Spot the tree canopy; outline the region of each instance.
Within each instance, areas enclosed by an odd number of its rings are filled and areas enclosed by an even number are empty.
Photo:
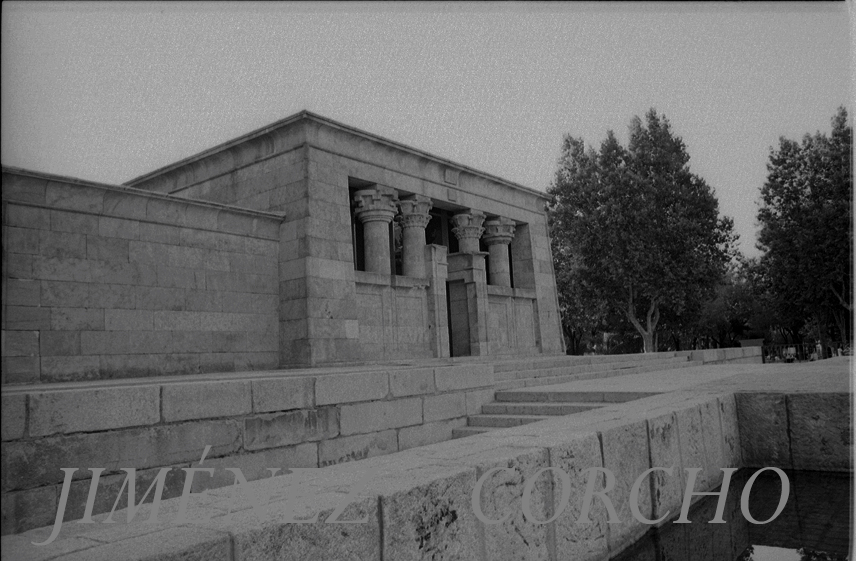
[[[642,335],[645,352],[656,351],[655,333],[662,313],[678,318],[686,310],[700,308],[699,302],[709,300],[734,253],[735,236],[731,219],[719,216],[717,200],[712,189],[688,168],[689,157],[682,139],[674,135],[668,120],[651,109],[642,120],[636,116],[631,122],[628,147],[622,146],[610,130],[598,150],[586,149],[582,139],[566,136],[554,182],[548,192],[552,197],[550,220],[557,274],[561,282],[573,283],[581,298],[589,303],[586,316],[566,319],[565,324],[588,324],[610,312],[620,315]],[[574,311],[574,306],[565,306],[566,310]]]
[[[853,296],[852,287],[852,131],[846,111],[842,106],[833,118],[831,135],[818,133],[804,136],[801,143],[781,137],[778,149],[771,149],[767,180],[761,191],[762,205],[757,216],[761,225],[758,247],[764,252],[762,263],[769,273],[771,291],[781,308],[789,308],[794,315],[813,318],[819,327],[821,340],[826,338],[826,326],[831,323],[837,328],[840,339],[849,340],[852,335],[851,321]]]

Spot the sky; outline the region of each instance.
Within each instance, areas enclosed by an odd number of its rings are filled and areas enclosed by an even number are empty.
[[[611,129],[625,143],[630,120],[652,108],[665,115],[687,146],[691,169],[716,190],[722,214],[733,217],[743,253],[755,256],[756,213],[770,151],[782,136],[799,140],[805,133],[828,132],[837,106],[845,105],[852,116],[852,7],[850,3],[574,3],[258,3],[2,3],[1,160],[7,165],[117,185],[305,109],[544,192],[552,183],[564,135],[570,134],[597,148]]]

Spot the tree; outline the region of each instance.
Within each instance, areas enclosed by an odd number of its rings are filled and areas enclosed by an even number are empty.
[[[678,316],[685,310],[710,297],[734,252],[731,220],[718,216],[718,203],[711,188],[688,169],[689,156],[681,139],[673,135],[668,120],[652,109],[646,115],[645,125],[637,116],[631,121],[628,147],[623,147],[610,130],[597,153],[592,147],[586,150],[582,139],[566,136],[555,180],[549,191],[552,198],[550,209],[552,236],[562,251],[555,251],[556,259],[567,259],[570,254],[576,261],[575,273],[594,299],[623,316],[642,337],[645,352],[656,351],[656,329],[663,311]]]
[[[851,320],[853,296],[851,271],[853,266],[852,245],[852,129],[845,109],[841,106],[832,120],[832,134],[805,135],[800,143],[781,137],[778,150],[771,149],[767,181],[761,190],[762,204],[757,217],[761,225],[758,247],[764,252],[762,260],[770,275],[772,292],[805,320],[812,318],[818,326],[821,342],[825,343],[830,325],[839,331],[839,338],[849,341],[852,336]]]

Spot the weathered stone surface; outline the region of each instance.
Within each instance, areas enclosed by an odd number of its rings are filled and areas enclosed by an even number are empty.
[[[250,382],[230,381],[204,381],[184,384],[165,384],[162,388],[162,415],[165,422],[207,418],[236,416],[252,412]]]
[[[702,469],[697,473],[693,490],[704,491],[708,490],[708,479],[706,469],[706,453],[704,443],[704,437],[701,425],[701,414],[699,405],[694,403],[676,411],[679,432],[681,456],[683,464],[682,469],[685,485],[686,479],[686,469],[695,468]]]
[[[476,469],[459,467],[435,468],[416,468],[373,480],[365,492],[377,492],[381,497],[383,530],[382,545],[384,559],[409,560],[454,559],[465,560],[479,558],[479,537],[478,522],[472,512],[470,502],[476,479]]]
[[[213,458],[236,452],[241,445],[241,435],[237,421],[218,420],[170,424],[151,427],[49,437],[35,441],[15,441],[4,443],[2,458],[2,490],[26,489],[44,485],[61,483],[64,475],[59,467],[81,467],[74,475],[75,479],[85,478],[90,473],[84,469],[90,466],[106,468],[105,474],[114,473],[125,466],[140,469],[198,461],[206,445],[212,445],[208,457]]]
[[[735,396],[736,400],[743,461],[746,467],[763,467],[772,466],[784,468],[791,468],[790,449],[787,427],[786,397],[782,394],[748,393],[739,392]]]
[[[439,367],[435,368],[435,383],[438,391],[449,391],[489,386],[493,384],[493,373],[491,365],[484,365],[472,364],[459,366]]]
[[[314,391],[314,378],[308,377],[283,377],[252,380],[253,412],[267,412],[309,408],[313,407]]]
[[[841,471],[852,471],[853,445],[851,435],[851,421],[852,407],[849,394],[818,393],[816,394],[793,394],[788,396],[788,402],[790,430],[790,445],[793,461],[793,469],[802,470]]]
[[[244,447],[249,450],[257,450],[333,438],[339,435],[340,429],[336,408],[330,407],[323,407],[315,409],[304,409],[276,414],[260,415],[244,419]]]
[[[231,561],[231,542],[227,534],[201,528],[189,524],[181,527],[170,528],[112,543],[103,544],[67,555],[62,559],[70,561],[105,561],[119,559],[135,560],[184,561]]]
[[[481,413],[482,407],[483,405],[494,401],[495,390],[492,388],[488,389],[471,391],[466,393],[466,399],[467,415],[473,415]]]
[[[724,461],[723,467],[743,467],[742,451],[740,443],[740,431],[738,423],[738,419],[736,401],[734,394],[727,394],[719,397],[720,414],[720,418],[722,429]]]
[[[722,480],[721,468],[725,463],[723,447],[723,437],[721,424],[719,416],[719,404],[718,399],[714,398],[700,403],[701,422],[705,448],[705,472],[709,488],[717,486]]]
[[[447,419],[466,416],[466,399],[464,393],[459,392],[424,397],[423,410],[424,423]]]
[[[160,421],[159,387],[155,386],[127,386],[113,388],[72,390],[34,393],[29,396],[29,432],[31,436],[45,436],[50,434],[102,430],[153,424]]]
[[[56,516],[57,502],[57,490],[55,485],[11,493],[4,493],[2,503],[2,535],[16,533],[30,528],[49,525],[53,523]],[[7,559],[7,553],[4,546],[3,559]]]
[[[2,407],[0,407],[0,415],[2,415],[2,441],[15,440],[23,437],[26,424],[26,395],[22,394],[2,395]]]
[[[418,425],[409,427],[405,427],[399,430],[399,446],[401,450],[407,449],[450,440],[452,436],[453,429],[466,426],[467,422],[465,418],[459,418]]]
[[[345,436],[320,442],[318,452],[318,462],[321,467],[378,456],[389,454],[399,450],[398,437],[394,429],[385,431],[361,435]]]
[[[615,487],[607,492],[621,523],[609,523],[608,542],[608,549],[610,553],[622,550],[647,531],[648,526],[640,522],[632,515],[629,504],[630,490],[637,478],[649,467],[647,422],[643,421],[629,423],[614,423],[608,428],[598,428],[603,446],[603,465],[615,475]],[[640,513],[649,519],[651,515],[650,474],[642,484],[639,490],[637,503]]]
[[[289,468],[311,468],[318,467],[318,443],[309,442],[288,447],[269,449],[257,452],[239,454],[213,459],[207,459],[201,467],[214,468],[213,477],[207,473],[199,472],[195,475],[191,492],[198,493],[208,489],[214,489],[229,486],[235,484],[235,474],[226,468],[239,469],[248,482],[285,474]],[[191,467],[199,467],[196,463]],[[268,468],[274,471],[274,476]]]
[[[376,400],[385,398],[389,392],[388,377],[386,372],[368,372],[364,373],[317,376],[315,383],[315,399],[316,405],[323,405],[364,401]]]
[[[379,401],[342,406],[340,414],[341,435],[376,432],[392,428],[396,428],[422,424],[422,398],[405,398],[388,401]]]
[[[433,393],[435,391],[434,380],[434,372],[432,368],[424,368],[395,371],[390,371],[389,375],[390,395],[394,397],[404,397],[408,396]]]
[[[652,499],[653,515],[650,519],[658,519],[668,513],[673,516],[680,512],[683,499],[684,485],[684,473],[681,458],[681,454],[678,421],[675,413],[670,411],[648,419],[648,435],[650,451],[650,463],[651,467],[671,468],[671,475],[661,470],[653,471],[653,494]]]

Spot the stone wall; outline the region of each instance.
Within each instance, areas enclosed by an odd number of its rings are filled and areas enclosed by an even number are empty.
[[[359,327],[359,337],[364,355],[369,360],[378,361],[394,359],[413,359],[433,357],[432,338],[429,317],[427,283],[423,280],[398,276],[394,278],[395,286],[390,286],[390,277],[357,271],[355,274],[357,278],[356,293]]]
[[[734,394],[678,391],[615,407],[409,450],[400,454],[333,466],[319,472],[299,473],[250,483],[253,494],[234,495],[232,488],[210,491],[206,500],[197,502],[186,521],[175,520],[178,499],[163,502],[159,524],[141,532],[144,524],[107,528],[100,524],[60,536],[56,543],[37,550],[28,542],[47,538],[49,527],[21,536],[4,538],[6,551],[27,560],[29,554],[114,557],[131,547],[154,559],[185,558],[324,559],[426,559],[434,557],[489,560],[514,556],[550,559],[606,559],[629,547],[652,527],[637,518],[674,518],[680,511],[687,483],[686,468],[698,468],[694,491],[709,491],[721,484],[722,468],[746,465],[741,407]],[[747,544],[746,524],[734,523],[742,514],[736,507],[723,513],[726,524],[705,524],[714,512],[695,513],[691,521],[706,541],[691,548],[716,558],[735,558]],[[591,467],[608,469],[614,476],[614,485],[606,493],[620,522],[608,523],[609,514],[602,500],[594,499],[587,524],[578,522]],[[639,514],[633,516],[629,499],[633,483],[651,467],[673,468],[672,475],[657,471],[643,479],[638,495]],[[479,500],[486,519],[503,520],[493,526],[480,523],[472,510],[472,498],[477,480],[484,478]],[[341,504],[347,505],[340,520],[366,519],[363,523],[344,526],[323,522]],[[525,519],[522,506],[525,493],[530,493],[531,515],[542,521],[557,515],[551,524],[536,524]],[[662,543],[663,552],[686,556],[686,542]],[[294,524],[287,512],[303,517],[319,515],[316,523]],[[836,426],[849,426],[849,416],[829,420]],[[602,474],[595,481],[595,492],[606,489]],[[305,493],[301,497],[286,491],[297,487]],[[349,497],[346,492],[359,482],[359,490]],[[147,509],[137,516],[144,520]]]
[[[490,351],[491,355],[527,355],[536,354],[539,348],[536,321],[537,315],[535,290],[513,289],[502,287],[488,286],[489,302],[489,331]]]
[[[202,375],[145,382],[122,381],[67,388],[6,388],[2,397],[2,459],[3,535],[53,523],[64,477],[60,467],[78,467],[66,508],[68,521],[83,517],[92,475],[87,468],[97,466],[107,468],[100,480],[95,513],[110,511],[124,478],[121,468],[137,468],[137,487],[142,494],[162,467],[173,467],[165,486],[164,497],[180,495],[185,475],[179,470],[198,462],[206,445],[212,446],[203,465],[219,470],[213,479],[203,475],[194,479],[194,492],[231,484],[226,467],[240,468],[249,481],[268,476],[267,468],[320,467],[387,454],[452,438],[452,429],[466,425],[466,416],[478,413],[482,404],[493,399],[493,366],[473,365],[326,372],[296,371],[291,376],[257,373],[210,377]]]
[[[277,255],[279,250],[281,216],[226,207],[216,204],[182,200],[159,194],[3,168],[3,384],[50,382],[270,368],[277,366],[279,345]]]

